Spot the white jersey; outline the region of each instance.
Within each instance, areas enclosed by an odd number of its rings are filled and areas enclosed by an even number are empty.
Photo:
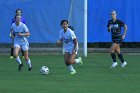
[[[61,29],[59,33],[60,39],[64,40],[63,41],[64,47],[65,52],[70,52],[71,53],[74,47],[74,42],[73,41],[76,37],[75,32],[74,34],[74,30],[73,32],[72,30],[68,28],[66,32],[64,32],[63,28],[62,31]],[[78,43],[76,49],[77,51],[78,49]]]
[[[23,34],[27,32],[29,32],[29,30],[25,24],[21,22],[20,23],[18,26],[14,23],[12,24],[11,29],[12,31],[13,29],[14,39],[14,47],[16,47],[20,48],[21,46],[22,50],[28,50],[29,48],[29,44],[27,38],[27,36],[19,36],[18,33],[23,33]]]

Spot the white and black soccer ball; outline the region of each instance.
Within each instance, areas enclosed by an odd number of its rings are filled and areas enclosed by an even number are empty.
[[[49,74],[49,68],[46,66],[42,66],[40,70],[40,72],[42,75],[46,75]]]

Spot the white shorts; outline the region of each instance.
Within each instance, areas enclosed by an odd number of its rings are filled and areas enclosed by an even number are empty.
[[[14,47],[22,48],[23,51],[25,51],[29,49],[29,43],[25,42],[23,43],[14,43]]]
[[[69,52],[71,55],[73,50],[69,50],[64,48],[65,53],[66,52]],[[75,54],[77,54],[78,50],[76,50]]]

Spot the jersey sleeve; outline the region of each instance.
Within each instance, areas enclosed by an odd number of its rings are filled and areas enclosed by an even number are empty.
[[[29,31],[28,27],[24,24],[23,23],[23,28],[25,32],[29,32]]]
[[[74,40],[76,37],[75,33],[72,31],[71,32],[71,38]]]

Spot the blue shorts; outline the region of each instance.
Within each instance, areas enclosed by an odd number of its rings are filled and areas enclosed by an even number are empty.
[[[23,51],[29,50],[29,43],[28,42],[24,42],[20,43],[14,42],[14,47],[21,48],[22,48]]]

